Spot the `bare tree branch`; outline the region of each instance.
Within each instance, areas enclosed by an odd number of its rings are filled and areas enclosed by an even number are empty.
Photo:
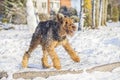
[[[14,79],[22,78],[27,79],[31,79],[37,77],[42,77],[46,78],[50,76],[61,75],[69,73],[72,74],[78,74],[83,73],[83,70],[72,70],[74,71],[68,70],[62,70],[58,71],[30,71],[24,72],[14,73],[13,76]],[[116,68],[119,67],[120,67],[120,62],[114,62],[116,63],[107,64],[99,66],[94,67],[86,70],[86,72],[90,73],[96,71],[103,71],[101,72],[111,71]]]

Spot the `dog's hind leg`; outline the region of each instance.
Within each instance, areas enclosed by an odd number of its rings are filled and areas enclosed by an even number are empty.
[[[40,39],[36,38],[33,37],[31,42],[30,45],[30,46],[27,52],[25,52],[22,60],[22,66],[23,68],[27,68],[28,62],[30,56],[32,51],[40,44]]]
[[[79,57],[76,53],[72,48],[68,41],[69,40],[65,40],[65,44],[64,42],[63,46],[70,56],[75,62],[80,62],[80,58]]]
[[[52,60],[53,64],[54,67],[59,70],[60,68],[61,70],[61,66],[60,61],[57,54],[56,53],[54,49],[54,47],[50,46],[52,47],[48,47],[47,50]]]
[[[50,68],[51,67],[48,63],[48,53],[46,49],[42,46],[43,54],[42,61],[41,59],[43,67],[46,68]]]

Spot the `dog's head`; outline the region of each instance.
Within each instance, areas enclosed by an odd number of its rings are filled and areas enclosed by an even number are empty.
[[[61,14],[57,14],[57,21],[61,24],[61,28],[65,31],[67,35],[73,36],[73,35],[76,30],[76,26],[74,24],[72,19]]]

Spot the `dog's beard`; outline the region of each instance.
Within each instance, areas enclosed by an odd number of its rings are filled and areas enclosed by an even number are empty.
[[[73,30],[66,30],[66,31],[68,35],[68,36],[72,37],[75,33],[75,31]]]

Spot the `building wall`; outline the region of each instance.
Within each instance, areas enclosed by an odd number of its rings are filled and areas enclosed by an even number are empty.
[[[56,11],[54,12],[58,12],[58,11],[60,7],[60,0],[48,0],[49,5],[48,3],[49,8],[48,6],[49,10],[49,12],[52,10]]]
[[[61,1],[60,4],[62,6],[72,7],[71,6],[71,0],[59,0]]]
[[[38,13],[48,13],[48,0],[36,0],[36,6],[38,10]]]
[[[71,0],[36,0],[36,6],[38,10],[39,13],[48,13],[52,10],[56,11],[57,12],[59,10],[60,6],[64,6],[71,7]],[[45,7],[45,8],[42,7],[46,6]],[[77,0],[75,0],[75,1],[76,1]]]

